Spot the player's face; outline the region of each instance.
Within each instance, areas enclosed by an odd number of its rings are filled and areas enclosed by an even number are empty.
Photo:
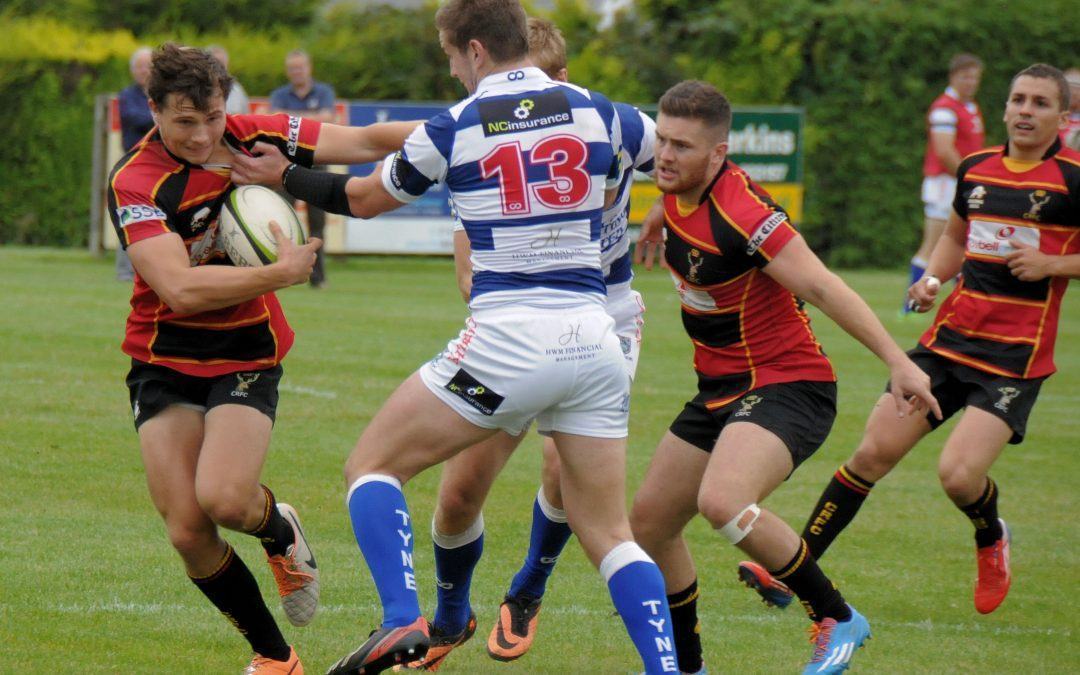
[[[439,31],[439,43],[448,58],[451,76],[460,81],[471,96],[476,90],[479,80],[476,68],[476,59],[469,46],[464,50],[460,50],[450,43],[444,31]]]
[[[961,69],[950,76],[950,84],[957,92],[961,99],[965,100],[969,100],[973,99],[978,89],[981,80],[982,70],[977,67]]]
[[[1051,144],[1061,128],[1067,124],[1067,113],[1060,109],[1060,97],[1056,83],[1052,79],[1021,76],[1013,83],[1006,105],[1004,120],[1010,144],[1018,149],[1037,149]]]
[[[211,98],[208,103],[208,110],[202,111],[196,108],[188,98],[179,94],[171,93],[166,98],[165,103],[159,110],[151,100],[150,105],[166,148],[173,154],[193,164],[203,164],[208,162],[217,145],[221,142],[225,128],[225,99],[220,93]]]
[[[705,187],[719,169],[726,155],[727,142],[719,140],[717,130],[708,126],[700,119],[668,116],[660,112],[657,119],[655,157],[655,181],[661,191],[668,194],[677,194],[689,193]]]

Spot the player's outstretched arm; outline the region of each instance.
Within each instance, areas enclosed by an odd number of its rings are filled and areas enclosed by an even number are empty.
[[[406,139],[422,121],[410,121],[406,122],[388,122],[356,127],[331,124],[322,124],[314,154],[315,164],[360,164],[380,161],[388,155],[402,148]]]
[[[891,337],[865,301],[834,273],[827,269],[801,236],[796,236],[763,268],[764,272],[797,296],[819,308],[849,334],[861,342],[889,367],[892,391],[899,416],[929,409],[941,420],[942,414],[937,401],[931,392],[929,377],[913,363]]]
[[[458,287],[464,301],[468,303],[471,295],[472,279],[473,272],[471,264],[471,247],[467,233],[463,230],[454,230],[453,237],[455,270]]]
[[[127,252],[136,271],[171,309],[180,314],[194,314],[232,306],[278,289],[305,282],[310,275],[321,240],[315,237],[300,247],[284,235],[275,222],[270,224],[277,242],[278,256],[277,262],[261,267],[234,267],[223,265],[207,265],[192,267],[184,243],[178,234],[172,232],[141,240],[129,246]]]
[[[639,235],[634,251],[633,262],[637,264],[643,264],[647,270],[652,270],[654,260],[659,260],[662,267],[666,267],[664,256],[664,214],[662,197],[658,197],[644,218],[641,226]]]
[[[953,279],[959,272],[965,256],[967,230],[965,221],[953,210],[941,236],[933,249],[930,261],[923,277],[908,289],[909,305],[912,310],[918,312],[927,312],[933,307],[940,289],[941,280]]]

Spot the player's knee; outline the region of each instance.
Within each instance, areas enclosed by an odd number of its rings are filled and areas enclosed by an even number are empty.
[[[629,520],[634,540],[647,550],[652,548],[667,534],[659,516],[660,506],[647,498],[643,498],[640,494],[634,497]]]
[[[871,482],[877,482],[893,469],[905,453],[892,446],[892,444],[883,441],[868,433],[863,439],[856,451],[846,464],[849,469],[859,476]]]
[[[217,535],[215,529],[211,527],[192,526],[184,523],[175,523],[168,526],[168,535],[170,543],[183,559],[198,559],[217,546]]]
[[[753,501],[752,497],[743,498],[721,486],[715,486],[711,488],[703,486],[698,496],[698,511],[714,528],[721,528],[739,513],[745,506]]]
[[[985,476],[962,463],[940,463],[938,469],[939,480],[946,494],[955,501],[967,503],[975,500],[967,498],[973,494],[978,495],[985,484]]]
[[[259,502],[252,499],[249,491],[241,489],[236,486],[216,484],[197,489],[196,496],[201,508],[214,523],[227,528],[237,530],[243,530],[248,522],[254,519],[253,506]]]
[[[444,485],[440,492],[435,518],[435,524],[438,531],[447,534],[456,534],[462,532],[475,522],[479,516],[483,506],[483,502],[472,495],[467,490],[457,487]]]

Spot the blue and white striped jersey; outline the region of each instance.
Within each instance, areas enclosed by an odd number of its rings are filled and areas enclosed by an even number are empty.
[[[414,201],[435,182],[445,182],[452,195],[454,208],[468,235],[472,251],[473,280],[471,306],[474,310],[510,303],[557,307],[604,303],[605,286],[600,257],[604,190],[617,187],[621,178],[618,151],[621,146],[620,121],[613,106],[604,96],[569,84],[553,81],[536,67],[488,75],[478,84],[476,93],[414,130],[402,149],[384,164],[382,178],[385,189],[402,202]]]
[[[635,107],[628,104],[615,102],[614,106],[620,123],[621,135],[620,168],[621,173],[616,201],[603,213],[601,239],[601,257],[605,280],[608,286],[629,282],[632,278],[630,244],[627,233],[631,191],[635,169],[652,176],[654,169],[655,122]]]

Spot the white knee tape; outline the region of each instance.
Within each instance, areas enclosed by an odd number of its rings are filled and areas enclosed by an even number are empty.
[[[733,544],[737,544],[743,540],[753,529],[753,525],[759,517],[761,510],[755,502],[746,507],[727,523],[716,530]],[[739,524],[748,513],[752,515],[749,520],[742,528]]]

